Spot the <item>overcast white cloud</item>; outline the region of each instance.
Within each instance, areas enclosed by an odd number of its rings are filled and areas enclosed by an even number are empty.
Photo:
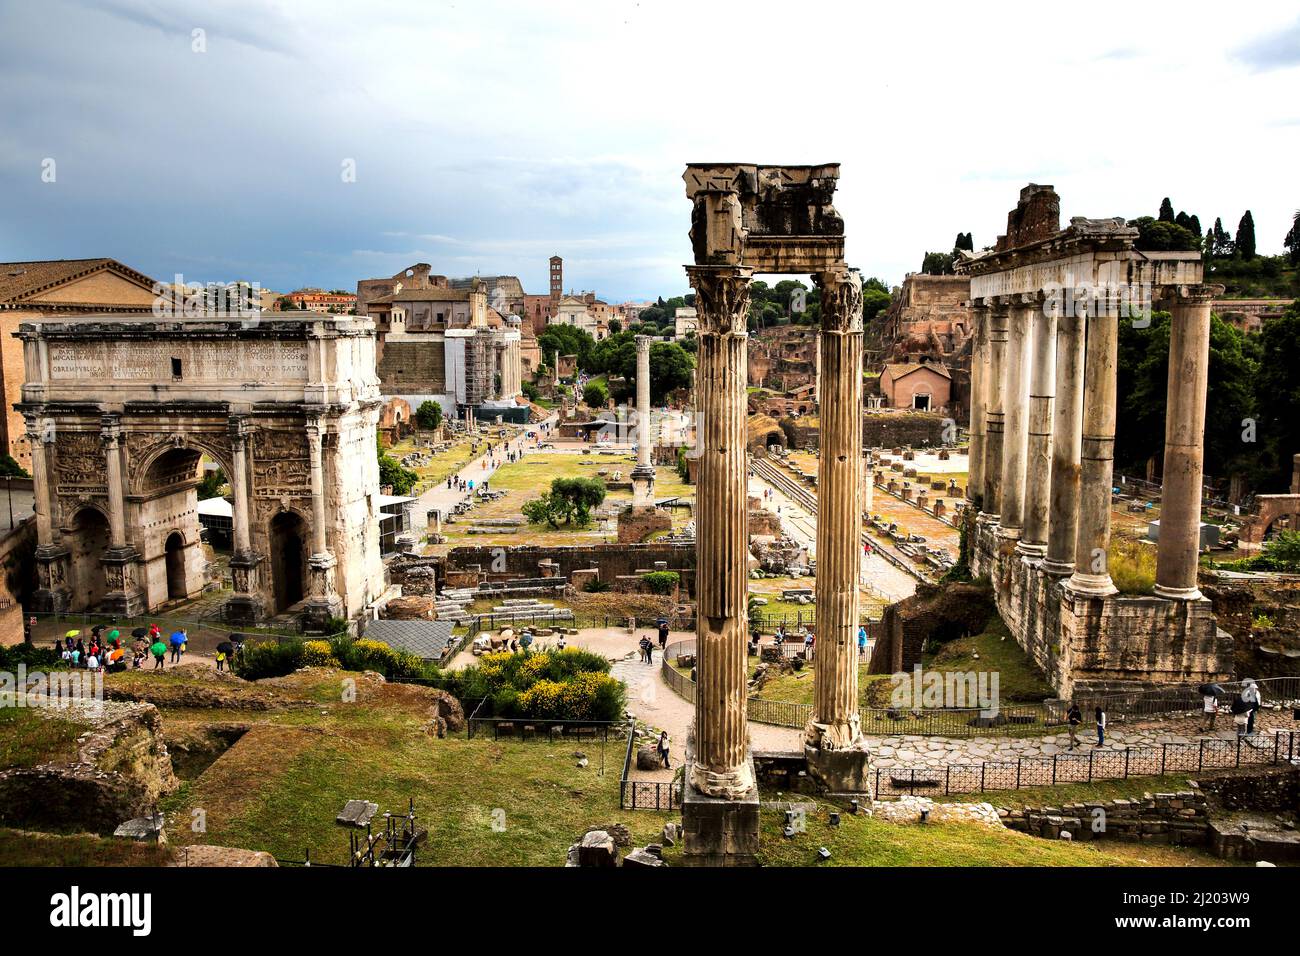
[[[1300,145],[1295,98],[1300,72],[1300,23],[1293,3],[1091,3],[1066,17],[1039,3],[902,5],[674,2],[341,2],[48,2],[0,2],[0,259],[111,255],[156,276],[259,279],[265,287],[352,287],[360,277],[391,274],[418,258],[449,274],[518,273],[530,291],[545,289],[549,254],[565,256],[567,284],[618,299],[683,292],[689,210],[679,176],[686,161],[842,162],[840,197],[852,263],[893,283],[964,230],[991,244],[1025,181],[1055,183],[1066,215],[1153,215],[1163,195],[1207,224],[1219,215],[1230,230],[1247,207],[1253,211],[1262,251],[1277,252],[1300,197],[1293,172]],[[41,182],[46,157],[57,162],[57,182]],[[341,181],[343,160],[356,161],[357,182]],[[204,30],[206,53],[192,52],[194,30]]]

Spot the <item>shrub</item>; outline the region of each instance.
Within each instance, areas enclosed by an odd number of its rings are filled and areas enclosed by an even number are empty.
[[[678,572],[672,571],[655,571],[644,575],[642,579],[648,589],[652,593],[660,595],[668,595],[675,592],[680,582],[680,576]]]
[[[1112,581],[1121,593],[1132,595],[1151,595],[1154,589],[1156,568],[1156,552],[1154,548],[1130,539],[1113,538],[1108,552],[1108,563]]]
[[[447,689],[462,700],[486,697],[492,700],[494,714],[499,717],[531,717],[541,719],[577,719],[616,720],[621,718],[625,707],[625,693],[622,683],[608,675],[609,662],[600,655],[574,648],[533,654],[500,652],[483,655],[478,664],[447,675]]]
[[[50,647],[24,644],[18,644],[10,646],[0,646],[0,670],[12,672],[16,670],[19,664],[25,665],[28,670],[39,669],[47,670],[52,668],[65,666],[60,653],[53,651]]]
[[[303,642],[296,640],[282,642],[266,641],[259,643],[249,643],[245,645],[241,656],[234,661],[236,673],[247,680],[257,680],[265,678],[285,676],[301,667],[304,654]]]
[[[332,650],[330,643],[324,640],[311,640],[303,642],[302,649],[301,666],[339,667],[339,663]]]
[[[609,583],[601,580],[597,578],[593,578],[586,583],[583,587],[583,591],[589,593],[604,593],[610,591],[611,587]]]

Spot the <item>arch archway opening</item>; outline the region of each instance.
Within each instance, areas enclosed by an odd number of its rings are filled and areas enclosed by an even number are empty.
[[[102,561],[103,553],[110,545],[110,530],[107,518],[96,508],[84,507],[75,514],[70,532],[65,535],[70,552],[71,579],[69,583],[72,591],[71,606],[73,610],[92,610],[100,605],[108,591],[106,575]]]
[[[270,525],[270,563],[275,613],[283,613],[304,599],[308,575],[307,565],[308,553],[305,524],[301,517],[291,512],[281,512],[272,519]]]
[[[173,532],[167,537],[164,549],[166,573],[167,594],[168,600],[182,600],[188,597],[185,567],[185,542],[180,532]]]

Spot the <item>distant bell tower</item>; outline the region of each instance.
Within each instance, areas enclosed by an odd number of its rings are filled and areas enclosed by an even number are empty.
[[[549,261],[550,269],[550,296],[553,315],[562,295],[562,258],[558,256],[552,256]]]

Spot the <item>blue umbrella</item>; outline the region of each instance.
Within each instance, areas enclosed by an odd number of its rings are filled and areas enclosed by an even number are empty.
[[[180,631],[175,631],[170,636],[170,642],[174,645],[178,646],[186,643],[186,635]]]

